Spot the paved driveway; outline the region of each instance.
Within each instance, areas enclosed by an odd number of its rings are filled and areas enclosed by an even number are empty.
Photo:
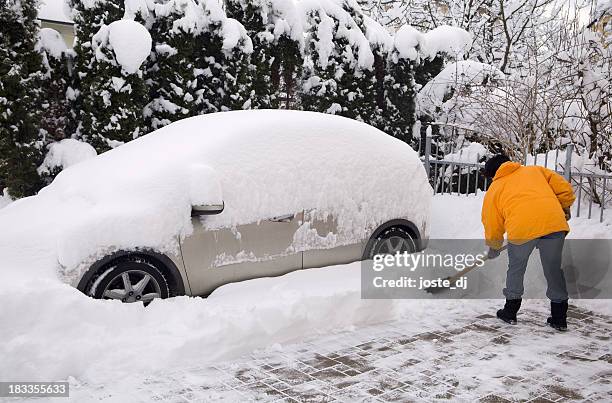
[[[156,373],[136,381],[128,378],[114,385],[92,388],[88,385],[72,386],[71,395],[77,399],[115,400],[189,402],[213,401],[344,402],[476,401],[491,402],[524,401],[540,402],[597,401],[612,401],[612,318],[607,315],[575,307],[570,307],[569,332],[560,334],[544,325],[548,310],[547,300],[527,300],[520,314],[518,326],[505,325],[488,313],[475,318],[457,318],[456,323],[444,324],[415,333],[406,333],[403,328],[414,328],[414,324],[399,321],[316,338],[303,343],[270,349],[212,367],[190,368],[169,373]],[[483,312],[491,312],[499,302],[483,301]]]

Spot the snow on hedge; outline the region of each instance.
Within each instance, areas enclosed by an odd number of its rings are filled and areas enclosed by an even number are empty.
[[[368,40],[365,35],[348,12],[344,10],[340,4],[333,0],[302,0],[298,4],[304,27],[308,27],[312,22],[310,16],[317,15],[320,19],[316,28],[318,39],[315,43],[319,56],[319,63],[324,68],[327,66],[329,57],[333,53],[335,45],[334,43],[335,37],[345,39],[351,47],[357,50],[357,58],[356,63],[358,68],[365,69],[371,69],[374,62],[374,57]]]
[[[431,190],[419,157],[408,145],[365,124],[345,118],[309,112],[264,110],[228,112],[199,116],[177,122],[61,172],[51,184],[34,197],[23,199],[0,211],[0,227],[9,228],[18,227],[17,234],[9,232],[0,233],[0,269],[32,270],[36,265],[2,261],[3,257],[14,256],[3,250],[40,250],[53,267],[60,263],[67,281],[75,280],[85,265],[114,249],[150,248],[164,252],[178,252],[178,238],[192,234],[191,206],[211,201],[211,194],[197,190],[210,187],[211,172],[217,173],[225,206],[223,214],[206,218],[205,225],[210,228],[230,227],[315,207],[321,215],[334,214],[338,222],[338,239],[342,244],[366,239],[379,224],[398,217],[410,217],[419,229],[428,216]]]
[[[117,62],[126,74],[135,74],[140,68],[151,52],[152,39],[148,31],[143,25],[131,20],[121,20],[115,21],[108,25],[103,25],[97,33],[92,37],[92,47],[96,54],[97,60],[107,60],[107,57],[102,50],[107,44],[111,46]]]
[[[490,78],[496,78],[500,79],[505,76],[500,70],[491,65],[470,60],[462,60],[449,64],[434,78],[424,85],[417,95],[417,109],[419,113],[433,113],[437,108],[441,108],[444,102],[445,95],[453,88],[470,85],[480,85]]]
[[[96,150],[92,146],[87,143],[79,141],[75,139],[64,139],[58,142],[55,142],[49,145],[48,151],[42,164],[38,169],[38,174],[49,174],[53,172],[57,169],[62,170],[81,162],[94,157],[97,155]]]
[[[40,39],[40,45],[44,51],[48,54],[52,56],[56,59],[61,59],[63,54],[67,49],[66,45],[60,34],[56,30],[49,28],[42,28],[39,33]]]
[[[384,50],[388,51],[388,50],[392,49],[394,40],[388,30],[376,21],[371,18],[364,16],[364,20],[366,31],[365,33],[367,38],[370,43],[372,48],[379,47]]]
[[[394,46],[397,51],[399,57],[414,60],[418,58],[432,59],[441,53],[444,53],[452,57],[456,60],[469,50],[473,41],[472,34],[458,27],[443,25],[424,33],[409,25],[403,25],[396,33],[394,39]]]
[[[421,51],[423,57],[428,58],[433,58],[440,53],[445,53],[453,57],[457,60],[461,58],[464,54],[470,50],[473,40],[472,34],[461,28],[453,26],[443,25],[423,34],[422,46]]]

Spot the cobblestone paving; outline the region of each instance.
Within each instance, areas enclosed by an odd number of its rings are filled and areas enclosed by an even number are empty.
[[[570,331],[565,333],[556,332],[543,324],[547,315],[546,305],[542,302],[522,310],[517,326],[506,325],[487,313],[471,320],[416,334],[405,334],[401,321],[318,338],[309,342],[253,354],[240,360],[222,364],[211,368],[194,369],[168,374],[162,383],[157,378],[144,381],[143,387],[152,393],[151,400],[185,402],[200,401],[352,402],[470,401],[493,402],[525,401],[538,402],[568,402],[573,401],[612,402],[612,317],[574,307],[569,310]]]

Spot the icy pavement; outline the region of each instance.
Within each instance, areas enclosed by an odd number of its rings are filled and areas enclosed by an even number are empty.
[[[454,321],[423,329],[419,332],[405,332],[415,324],[400,320],[307,340],[301,343],[259,351],[237,360],[200,368],[196,367],[164,372],[153,372],[145,376],[126,376],[111,385],[71,385],[71,396],[76,401],[154,401],[177,402],[231,401],[325,402],[434,401],[438,400],[498,402],[517,401],[547,402],[570,401],[612,401],[612,319],[610,315],[572,306],[569,312],[569,332],[559,333],[544,325],[548,312],[547,300],[526,300],[517,326],[506,325],[492,316],[500,301],[472,301],[481,305],[483,314],[477,317],[459,317]]]

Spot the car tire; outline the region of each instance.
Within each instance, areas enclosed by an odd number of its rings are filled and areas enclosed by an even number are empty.
[[[125,303],[141,302],[147,305],[154,299],[164,299],[170,297],[170,291],[168,281],[164,275],[158,268],[147,262],[143,261],[136,262],[132,261],[119,261],[107,267],[94,281],[89,291],[89,295],[97,299],[113,299],[120,300]]]
[[[414,237],[410,232],[401,227],[391,227],[384,230],[374,238],[372,239],[367,255],[368,259],[372,259],[375,255],[384,254],[394,254],[398,252],[402,253],[405,251],[409,253],[414,253],[417,249]]]

